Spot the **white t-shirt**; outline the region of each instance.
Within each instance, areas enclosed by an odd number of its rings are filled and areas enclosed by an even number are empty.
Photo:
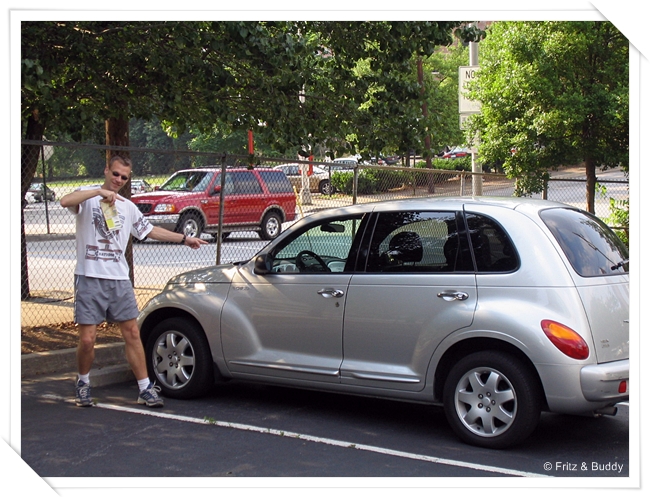
[[[108,229],[100,204],[102,197],[98,195],[81,203],[76,214],[76,240],[77,262],[74,274],[90,277],[117,280],[129,280],[129,274],[128,265],[124,257],[124,253],[131,235],[141,240],[149,234],[153,227],[144,217],[134,203],[127,199],[121,198],[115,202],[121,221],[122,228],[112,231]],[[83,187],[77,190],[93,189],[98,187]],[[71,206],[70,211],[75,213],[76,209]]]

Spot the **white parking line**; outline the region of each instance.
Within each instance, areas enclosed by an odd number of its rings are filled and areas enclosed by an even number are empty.
[[[391,456],[475,470],[488,472],[510,476],[527,477],[550,477],[546,475],[520,471],[512,469],[484,465],[400,451],[390,449],[314,436],[275,429],[215,420],[208,418],[201,419],[193,417],[171,414],[155,410],[135,408],[103,403],[97,403],[94,407],[160,418],[204,425],[212,425],[227,428],[296,439],[345,448],[364,451]],[[52,399],[66,400],[61,396],[48,395]]]

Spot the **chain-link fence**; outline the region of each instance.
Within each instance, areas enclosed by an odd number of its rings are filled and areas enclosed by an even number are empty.
[[[198,235],[211,242],[197,250],[175,244],[133,239],[125,256],[132,261],[134,287],[141,306],[173,276],[181,272],[214,264],[247,260],[298,219],[324,209],[374,201],[431,196],[470,196],[475,193],[488,196],[513,196],[514,181],[500,174],[475,174],[459,171],[428,170],[423,168],[368,165],[342,161],[324,162],[213,153],[111,147],[113,152],[129,156],[133,163],[132,176],[121,193],[132,200],[154,225],[190,235]],[[22,258],[22,324],[31,326],[72,321],[73,275],[76,262],[75,215],[58,204],[61,197],[82,186],[103,184],[107,150],[105,146],[23,141],[23,185],[30,185],[23,203],[24,251]],[[538,196],[585,208],[585,179],[552,178],[546,191]],[[607,186],[606,193],[600,192],[596,200],[596,214],[605,220],[609,215],[609,198],[628,199],[627,180],[601,182]],[[105,247],[95,248],[94,257],[109,258],[115,256],[108,240]]]

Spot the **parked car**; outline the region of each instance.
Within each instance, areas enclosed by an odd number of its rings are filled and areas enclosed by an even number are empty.
[[[221,182],[221,168],[210,167],[204,168],[183,170],[176,172],[159,188],[152,192],[134,195],[131,199],[150,222],[154,225],[195,237],[205,233],[217,235],[219,227],[219,221]],[[227,237],[232,231],[257,231],[263,240],[272,240],[280,234],[284,222],[293,221],[295,217],[296,199],[291,183],[283,172],[270,169],[257,169],[236,168],[227,170],[224,182],[224,207],[222,236]]]
[[[46,199],[50,202],[54,202],[56,198],[55,192],[44,184],[42,183],[32,183],[29,190],[32,194],[35,202],[44,202],[44,199]]]
[[[460,147],[456,147],[451,150],[450,151],[443,154],[442,158],[447,159],[451,159],[468,156],[472,152],[468,149]]]
[[[202,395],[218,380],[235,379],[441,405],[451,427],[464,442],[490,448],[504,448],[524,441],[537,426],[541,410],[572,415],[615,415],[617,403],[628,399],[629,359],[629,268],[627,248],[603,222],[587,212],[559,203],[531,198],[425,198],[356,205],[318,213],[303,218],[248,261],[209,267],[177,275],[144,308],[138,318],[150,373],[168,397],[186,398]]]
[[[333,191],[328,172],[316,166],[312,166],[312,175],[308,175],[309,187],[311,192],[318,192],[324,195],[330,195]],[[297,163],[276,165],[273,169],[282,170],[289,179],[292,185],[299,191],[302,189],[302,179],[301,166]]]
[[[153,191],[153,187],[145,180],[141,179],[131,179],[131,193],[132,195],[140,193],[150,192]]]
[[[386,165],[393,165],[398,163],[401,159],[401,156],[397,155],[390,155],[388,156],[382,156],[383,159]]]

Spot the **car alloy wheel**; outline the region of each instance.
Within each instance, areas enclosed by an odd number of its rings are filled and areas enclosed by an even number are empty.
[[[459,437],[470,444],[492,448],[503,448],[522,442],[535,428],[539,420],[541,409],[541,397],[538,379],[514,356],[498,351],[485,351],[471,354],[461,359],[451,370],[445,383],[443,399],[446,416],[450,424]]]
[[[188,213],[182,217],[177,231],[189,237],[200,237],[202,230],[202,222],[196,214],[192,213]]]
[[[260,233],[260,237],[264,240],[271,240],[276,238],[281,232],[281,220],[279,216],[275,213],[269,213],[265,215],[263,220]]]
[[[324,180],[320,182],[319,186],[319,190],[322,195],[329,195],[333,194],[333,188],[331,182],[328,180]]]
[[[213,379],[212,360],[209,345],[202,330],[192,321],[180,318],[170,318],[162,321],[153,328],[146,345],[146,354],[149,373],[160,385],[163,395],[176,398],[188,398],[202,395],[213,385]]]

